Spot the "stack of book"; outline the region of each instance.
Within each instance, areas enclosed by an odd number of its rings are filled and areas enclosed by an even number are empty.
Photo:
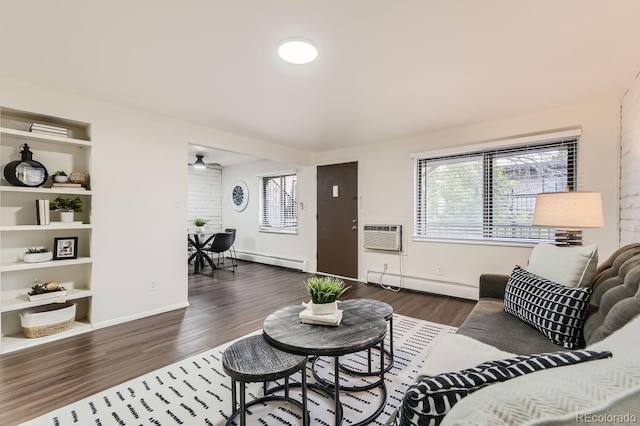
[[[53,291],[46,292],[38,294],[31,294],[31,292],[27,293],[28,301],[36,301],[54,299],[59,303],[62,303],[66,301],[67,292],[62,286],[60,289]]]
[[[77,188],[84,189],[84,187],[79,183],[65,182],[67,183],[56,183],[55,181],[52,185],[52,187],[58,187],[73,188]]]
[[[316,314],[312,313],[311,309],[308,308],[299,313],[299,317],[302,323],[310,324],[325,325],[338,326],[341,322],[343,310],[338,310],[334,313],[330,314]]]
[[[50,225],[50,203],[48,199],[37,199],[36,202],[37,224],[40,225]]]
[[[62,127],[54,126],[46,124],[38,123],[32,123],[29,130],[36,133],[42,133],[55,136],[64,137],[68,137],[68,129]]]

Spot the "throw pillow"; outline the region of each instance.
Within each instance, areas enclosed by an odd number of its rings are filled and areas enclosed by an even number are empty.
[[[409,387],[403,398],[401,405],[398,409],[394,421],[394,426],[409,426],[438,425],[457,402],[468,395],[493,383],[502,382],[530,373],[556,367],[571,365],[593,360],[608,358],[612,356],[611,352],[605,351],[582,351],[558,352],[518,356],[506,359],[486,362],[471,368],[455,372],[445,373],[421,381]]]
[[[583,329],[592,290],[588,288],[580,288],[568,287],[538,276],[516,266],[509,277],[505,290],[504,305],[505,311],[532,326],[555,343],[567,349],[575,349],[583,346]]]
[[[574,287],[578,286],[585,287],[590,285],[594,277],[597,268],[598,258],[597,247],[595,244],[584,246],[560,247],[545,243],[539,243],[534,248],[531,253],[528,265],[526,269],[530,272],[539,276],[563,285]]]

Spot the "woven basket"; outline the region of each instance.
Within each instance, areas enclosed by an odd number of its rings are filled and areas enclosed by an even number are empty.
[[[22,329],[24,335],[28,338],[34,338],[47,336],[71,329],[75,323],[76,307],[76,303],[56,303],[26,310],[20,314]]]

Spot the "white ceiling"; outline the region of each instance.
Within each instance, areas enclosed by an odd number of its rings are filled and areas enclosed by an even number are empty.
[[[399,1],[383,0],[122,0],[100,1],[76,0],[0,0],[0,74],[137,108],[311,152],[386,140],[449,127],[539,111],[608,96],[620,97],[640,67],[640,0],[405,0]],[[320,49],[317,61],[309,65],[293,65],[282,62],[275,53],[279,41],[296,36],[312,39]]]

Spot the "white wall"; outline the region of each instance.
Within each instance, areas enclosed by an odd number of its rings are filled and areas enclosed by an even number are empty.
[[[312,271],[316,270],[315,253],[316,238],[315,231],[315,167],[289,163],[266,160],[242,165],[223,168],[223,212],[224,228],[236,228],[236,240],[234,246],[239,258],[266,263]],[[295,235],[260,232],[258,224],[259,218],[259,208],[260,174],[290,170],[297,170],[299,195],[298,204],[298,231]],[[231,190],[236,180],[242,180],[247,184],[249,195],[247,207],[241,212],[235,211],[231,203]]]
[[[581,178],[579,189],[603,192],[605,228],[585,231],[585,241],[598,244],[602,259],[618,247],[619,162],[619,100],[614,98],[523,116],[483,123],[370,145],[326,152],[313,155],[264,142],[169,119],[151,114],[0,77],[0,105],[92,123],[93,158],[92,185],[95,194],[92,212],[94,271],[93,321],[102,326],[187,305],[187,267],[184,254],[187,213],[187,143],[254,155],[273,160],[225,169],[222,179],[224,227],[238,228],[236,248],[242,251],[262,253],[273,258],[309,260],[309,271],[315,271],[316,228],[315,221],[315,165],[357,160],[359,164],[360,224],[398,222],[411,232],[413,201],[413,163],[409,154],[426,150],[481,143],[491,140],[578,126],[582,128],[579,171]],[[368,271],[381,271],[383,262],[389,264],[388,277],[399,273],[402,264],[407,286],[415,289],[471,297],[475,294],[479,275],[484,272],[507,273],[517,264],[525,264],[531,248],[501,246],[415,242],[408,238],[404,257],[360,251],[359,278],[364,281]],[[255,174],[291,168],[300,170],[300,200],[306,205],[299,215],[299,233],[295,236],[258,233],[258,181]],[[229,195],[231,185],[239,177],[250,187],[249,207],[239,214],[231,209]],[[148,291],[151,280],[156,282],[157,291]],[[441,266],[444,275],[436,275]]]
[[[620,211],[620,246],[640,241],[640,77],[636,77],[623,97],[622,101],[621,150],[621,188]]]
[[[584,234],[585,243],[598,243],[601,260],[618,248],[619,148],[619,101],[612,98],[539,113],[472,125],[371,145],[325,152],[314,155],[317,165],[356,159],[359,163],[359,188],[360,200],[359,223],[396,223],[404,225],[406,235],[412,233],[413,191],[413,162],[409,154],[435,149],[462,146],[494,140],[567,128],[582,127],[582,135],[579,144],[579,190],[601,191],[603,196],[605,227],[601,229],[585,229]],[[404,284],[410,288],[463,297],[477,297],[477,284],[480,273],[509,273],[515,264],[526,265],[531,248],[478,244],[415,242],[410,237],[405,240],[406,251],[401,261],[398,255],[366,252],[360,248],[359,279],[377,282],[384,263],[388,264],[386,277],[395,283],[393,274],[400,274],[402,266],[405,277]],[[438,275],[438,268],[442,268],[443,275]]]
[[[194,228],[193,220],[197,218],[201,218],[207,221],[204,227],[204,233],[210,233],[222,231],[222,173],[221,169],[208,168],[202,169],[187,166],[188,173],[187,194],[188,199],[187,229],[193,232]]]
[[[184,306],[188,304],[187,267],[185,256],[185,224],[187,220],[187,144],[215,147],[270,158],[275,156],[293,163],[309,164],[309,154],[257,140],[201,127],[152,114],[9,79],[0,78],[0,105],[7,107],[92,123],[92,187],[94,194],[91,220],[94,225],[92,241],[94,262],[92,288],[94,292],[92,320],[96,326],[104,326]],[[155,281],[157,290],[150,291],[150,281]]]

